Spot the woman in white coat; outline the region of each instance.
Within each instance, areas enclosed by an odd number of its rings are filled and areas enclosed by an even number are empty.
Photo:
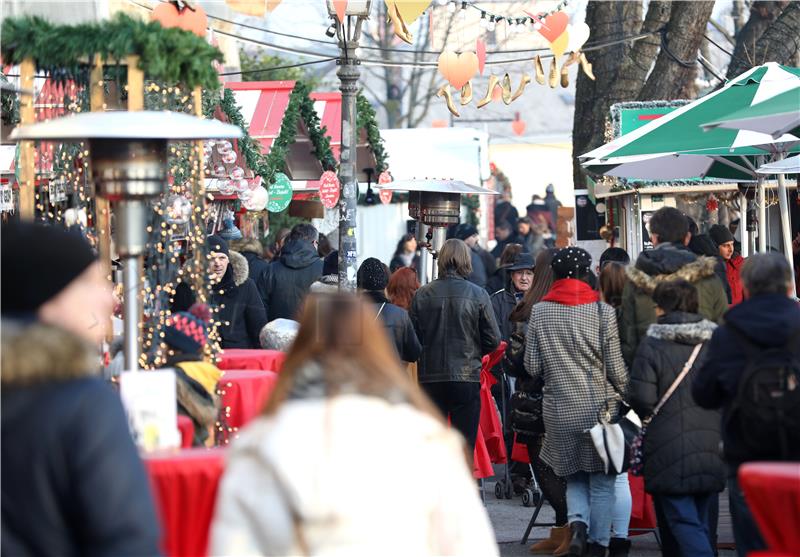
[[[364,304],[349,295],[311,295],[306,302],[299,331],[263,416],[251,423],[234,443],[220,490],[211,535],[211,555],[395,555],[399,556],[452,555],[494,556],[499,554],[490,525],[467,464],[463,438],[446,426],[432,404],[405,374],[370,304]]]

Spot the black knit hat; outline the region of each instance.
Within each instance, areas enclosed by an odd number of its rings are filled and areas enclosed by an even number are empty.
[[[226,254],[224,255],[229,256],[229,247],[227,242],[217,234],[206,237],[206,244],[208,248],[209,253],[213,252]]]
[[[718,224],[712,225],[709,230],[709,235],[716,245],[719,246],[725,243],[736,241],[733,235],[730,231],[728,227]]]
[[[369,291],[381,291],[385,289],[388,284],[388,274],[384,265],[381,261],[376,258],[368,258],[360,266],[357,273],[357,287]]]
[[[325,257],[323,261],[323,275],[338,275],[338,250],[334,250]]]
[[[87,269],[97,258],[89,245],[79,233],[66,231],[60,228],[30,223],[14,223],[3,226],[1,232],[0,265],[2,265],[2,289],[0,293],[2,306],[2,315],[23,315],[36,312],[40,306],[58,294]]]
[[[479,234],[477,228],[473,225],[466,223],[461,223],[457,228],[455,232],[455,238],[462,240],[466,240],[474,235]]]
[[[591,255],[584,249],[577,247],[567,247],[558,251],[553,258],[551,265],[556,279],[572,278],[577,279],[586,274],[590,269],[592,260]]]

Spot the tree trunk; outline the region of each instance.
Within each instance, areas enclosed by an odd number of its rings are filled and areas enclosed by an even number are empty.
[[[703,39],[707,24],[713,9],[714,1],[704,1],[678,2],[674,3],[669,22],[666,29],[665,41],[652,72],[639,96],[639,100],[672,99],[677,98],[695,76],[697,65],[696,60],[700,44]]]
[[[792,63],[800,50],[800,2],[791,2],[776,21],[766,30],[756,44],[754,59],[754,65],[762,64],[770,61],[786,65]]]
[[[780,15],[783,10],[783,3],[776,1],[759,1],[752,4],[749,19],[736,36],[736,43],[732,58],[728,68],[726,78],[730,79],[740,74],[754,65],[756,43],[770,26]]]
[[[604,136],[605,122],[608,115],[608,103],[605,110],[595,110],[596,104],[603,102],[619,75],[619,70],[630,49],[628,44],[622,43],[586,53],[587,58],[592,64],[596,81],[590,80],[582,71],[578,71],[573,129],[573,176],[575,189],[585,188],[585,175],[576,157],[603,142]],[[640,2],[610,2],[594,1],[587,4],[586,21],[592,31],[588,42],[595,43],[610,41],[636,33],[640,30],[642,6]]]

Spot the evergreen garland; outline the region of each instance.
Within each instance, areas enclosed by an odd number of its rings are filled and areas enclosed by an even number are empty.
[[[4,126],[13,127],[20,121],[19,106],[19,101],[18,94],[13,92],[3,92],[0,96],[0,117]],[[0,80],[5,83],[9,83],[4,74],[0,73]]]
[[[376,117],[376,113],[374,109],[367,99],[360,92],[357,97],[357,125],[358,129],[365,129],[367,133],[367,140],[372,151],[376,159],[376,176],[386,170],[388,166],[387,161],[387,156],[382,139]]]
[[[5,63],[18,64],[27,58],[34,60],[37,69],[47,71],[54,80],[67,80],[79,75],[93,60],[98,53],[107,63],[123,61],[128,55],[138,55],[140,68],[147,78],[166,83],[181,83],[191,88],[198,86],[212,90],[219,88],[218,77],[212,63],[223,60],[223,53],[202,38],[188,31],[176,28],[165,29],[158,22],[143,22],[120,12],[111,20],[98,23],[85,23],[74,25],[56,25],[36,16],[5,18],[1,31],[3,39],[0,49]]]

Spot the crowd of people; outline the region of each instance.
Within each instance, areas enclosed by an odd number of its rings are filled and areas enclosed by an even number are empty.
[[[388,266],[377,258],[364,259],[357,272],[358,297],[338,293],[338,253],[323,250],[315,227],[301,223],[284,235],[268,263],[252,241],[230,245],[218,235],[208,237],[211,308],[200,304],[188,284],[177,288],[162,336],[178,380],[178,408],[195,422],[196,445],[208,445],[218,405],[214,388],[220,372],[202,357],[214,321],[223,348],[260,348],[268,326],[293,319],[297,330],[268,406],[231,447],[211,532],[212,555],[363,553],[410,555],[497,555],[498,549],[470,472],[481,412],[480,379],[482,358],[506,340],[508,348],[494,372],[507,387],[496,393],[508,439],[526,444],[535,477],[556,518],[548,537],[530,547],[532,553],[575,557],[628,556],[631,503],[628,473],[643,474],[646,490],[653,495],[664,556],[707,557],[715,556],[719,493],[726,487],[739,556],[765,547],[737,481],[738,466],[750,460],[800,460],[800,390],[790,386],[800,378],[800,306],[794,298],[790,266],[782,255],[766,253],[740,258],[727,228],[713,226],[703,239],[690,219],[672,207],[655,212],[648,226],[654,247],[633,261],[621,248],[607,248],[595,266],[586,250],[525,239],[538,224],[554,219],[546,199],[522,218],[498,222],[500,252],[482,249],[474,225],[458,224],[436,254],[437,278],[421,287],[415,269],[418,259],[414,235],[402,236]],[[99,342],[111,307],[93,251],[77,237],[36,224],[5,226],[2,239],[2,278],[2,398],[3,552],[10,554],[149,555],[158,553],[153,505],[118,397],[92,372],[91,345]],[[643,426],[639,446],[607,445],[607,434],[635,415]],[[747,395],[769,386],[786,399],[757,400]]]

